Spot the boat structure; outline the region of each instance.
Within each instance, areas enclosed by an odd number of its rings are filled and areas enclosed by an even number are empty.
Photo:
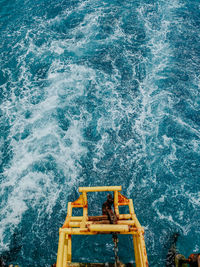
[[[139,222],[134,211],[133,201],[121,194],[122,186],[104,186],[102,187],[79,187],[80,197],[73,202],[68,202],[67,216],[63,225],[59,230],[59,240],[56,267],[79,266],[99,266],[126,266],[146,267],[148,266],[148,262],[144,238],[144,229]],[[104,263],[84,263],[72,263],[72,235],[98,235],[100,234],[104,235],[107,234],[111,234],[114,242],[115,259],[115,263],[107,265]],[[134,252],[132,264],[124,264],[120,262],[117,254],[118,244],[118,235],[131,235],[133,239],[133,244]],[[104,192],[102,191],[112,192],[113,196],[108,193],[107,200],[102,207],[102,215],[96,216],[88,216],[88,205],[87,194],[91,192]],[[72,216],[72,210],[75,208],[83,208],[83,216]],[[119,206],[128,206],[130,212],[126,214],[120,214],[119,210]]]
[[[80,195],[78,199],[72,202],[68,202],[67,215],[63,225],[59,230],[59,237],[57,257],[57,262],[50,267],[149,267],[144,238],[144,229],[140,224],[135,213],[132,199],[129,199],[121,194],[122,186],[104,186],[102,187],[79,187]],[[98,235],[100,234],[105,235],[112,235],[112,239],[114,243],[114,251],[115,261],[112,263],[96,263],[72,262],[72,235]],[[187,259],[184,255],[180,254],[176,247],[179,234],[175,233],[173,236],[172,244],[166,259],[166,267],[200,267],[200,253],[192,253]],[[131,263],[122,263],[118,256],[118,235],[131,235],[133,240],[132,244],[133,244],[134,253],[132,257]],[[88,216],[88,193],[93,192],[105,192],[109,192],[107,199],[102,206],[102,214],[97,216]],[[8,265],[4,262],[3,257],[0,257],[0,267],[20,267],[17,265],[12,264]],[[82,216],[73,216],[72,212],[74,208],[82,208]],[[120,214],[119,209],[120,206],[128,206],[129,213],[124,214]]]

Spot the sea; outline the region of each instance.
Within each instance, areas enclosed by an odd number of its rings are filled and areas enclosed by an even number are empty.
[[[59,229],[65,220],[68,201],[74,201],[79,197],[78,186],[101,186],[122,185],[122,194],[133,200],[136,214],[145,231],[145,240],[149,263],[153,267],[164,267],[166,263],[166,256],[173,240],[173,235],[178,232],[177,250],[187,257],[192,253],[200,252],[200,42],[200,0],[25,0],[0,0],[0,257],[7,264],[17,264],[21,267],[48,266],[56,262]],[[114,262],[112,235],[104,236],[100,235],[91,237],[77,236],[72,239],[72,262]],[[122,262],[134,262],[134,256],[132,236],[119,236],[119,257]],[[88,193],[89,215],[101,215],[101,208],[107,197],[107,193]],[[81,214],[78,208],[73,214]]]

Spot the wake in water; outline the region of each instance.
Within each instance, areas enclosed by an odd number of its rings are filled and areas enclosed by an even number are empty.
[[[199,16],[199,6],[197,1],[191,6],[188,1],[132,1],[128,2],[108,1],[82,1],[52,2],[46,7],[46,3],[39,0],[33,3],[27,1],[22,11],[20,0],[15,6],[7,2],[2,3],[2,12],[7,15],[0,22],[3,27],[1,41],[2,45],[1,98],[1,207],[1,225],[0,229],[1,253],[13,252],[6,256],[7,261],[15,262],[24,266],[49,266],[56,258],[58,229],[64,220],[67,201],[76,199],[78,186],[107,185],[122,185],[125,194],[133,199],[137,216],[146,229],[146,243],[151,266],[163,266],[167,252],[166,245],[168,236],[177,231],[181,232],[179,249],[189,255],[191,250],[199,250],[198,210],[200,205],[199,184],[198,176],[200,155],[199,126],[199,84],[198,67],[200,58],[198,50]],[[81,250],[74,253],[74,259],[81,261],[100,261],[99,255],[104,255],[105,261],[109,261],[112,253],[110,240],[95,239],[96,251],[87,241],[77,240],[86,250],[84,258]],[[133,257],[125,253],[129,249],[131,240],[122,243],[121,260],[127,262]],[[103,196],[98,201],[94,209],[101,207]]]

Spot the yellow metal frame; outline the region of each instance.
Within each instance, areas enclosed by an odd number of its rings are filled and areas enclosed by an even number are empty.
[[[68,203],[68,209],[66,218],[62,228],[59,229],[59,240],[56,267],[66,267],[70,265],[72,256],[72,252],[71,235],[85,235],[108,234],[114,232],[120,234],[129,234],[133,236],[133,239],[136,267],[148,267],[148,262],[144,238],[144,230],[141,226],[138,220],[134,211],[133,203],[132,199],[128,199],[119,192],[122,190],[121,186],[106,186],[102,187],[79,187],[79,192],[82,193],[76,201]],[[114,191],[114,210],[117,217],[117,224],[110,224],[107,215],[97,216],[88,216],[88,211],[87,192],[101,192],[103,191]],[[72,216],[72,208],[83,208],[83,216]],[[125,206],[126,204],[129,208],[129,214],[119,214],[119,206]]]

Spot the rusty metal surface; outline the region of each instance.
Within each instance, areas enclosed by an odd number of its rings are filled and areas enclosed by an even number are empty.
[[[102,215],[100,216],[88,216],[88,221],[95,221],[108,220],[108,216],[106,215]]]
[[[118,205],[120,206],[124,205],[128,205],[129,203],[129,199],[127,198],[119,192],[118,193]]]
[[[69,262],[67,265],[70,267],[114,267],[115,265],[115,263],[75,263]],[[123,263],[119,263],[119,267],[134,267],[136,266],[132,263],[128,263],[124,264]]]
[[[68,202],[68,209],[66,218],[63,226],[59,230],[59,242],[57,258],[57,267],[78,266],[86,266],[90,267],[94,266],[134,266],[132,265],[123,264],[119,261],[116,261],[115,264],[93,264],[71,263],[71,235],[86,235],[109,234],[127,234],[132,235],[135,255],[135,263],[136,267],[147,267],[148,263],[144,239],[144,230],[141,226],[136,216],[133,205],[132,199],[128,199],[120,193],[121,187],[117,187],[97,187],[87,188],[83,187],[78,190],[82,193],[76,201],[72,202]],[[102,209],[103,215],[99,216],[88,216],[88,209],[87,192],[100,192],[102,191],[114,191],[114,198],[110,193],[107,197],[107,201],[103,202]],[[72,216],[72,208],[81,208],[83,209],[83,216]],[[124,205],[128,206],[129,210],[129,214],[119,214],[119,207]],[[115,255],[117,260],[117,246],[115,246]]]

